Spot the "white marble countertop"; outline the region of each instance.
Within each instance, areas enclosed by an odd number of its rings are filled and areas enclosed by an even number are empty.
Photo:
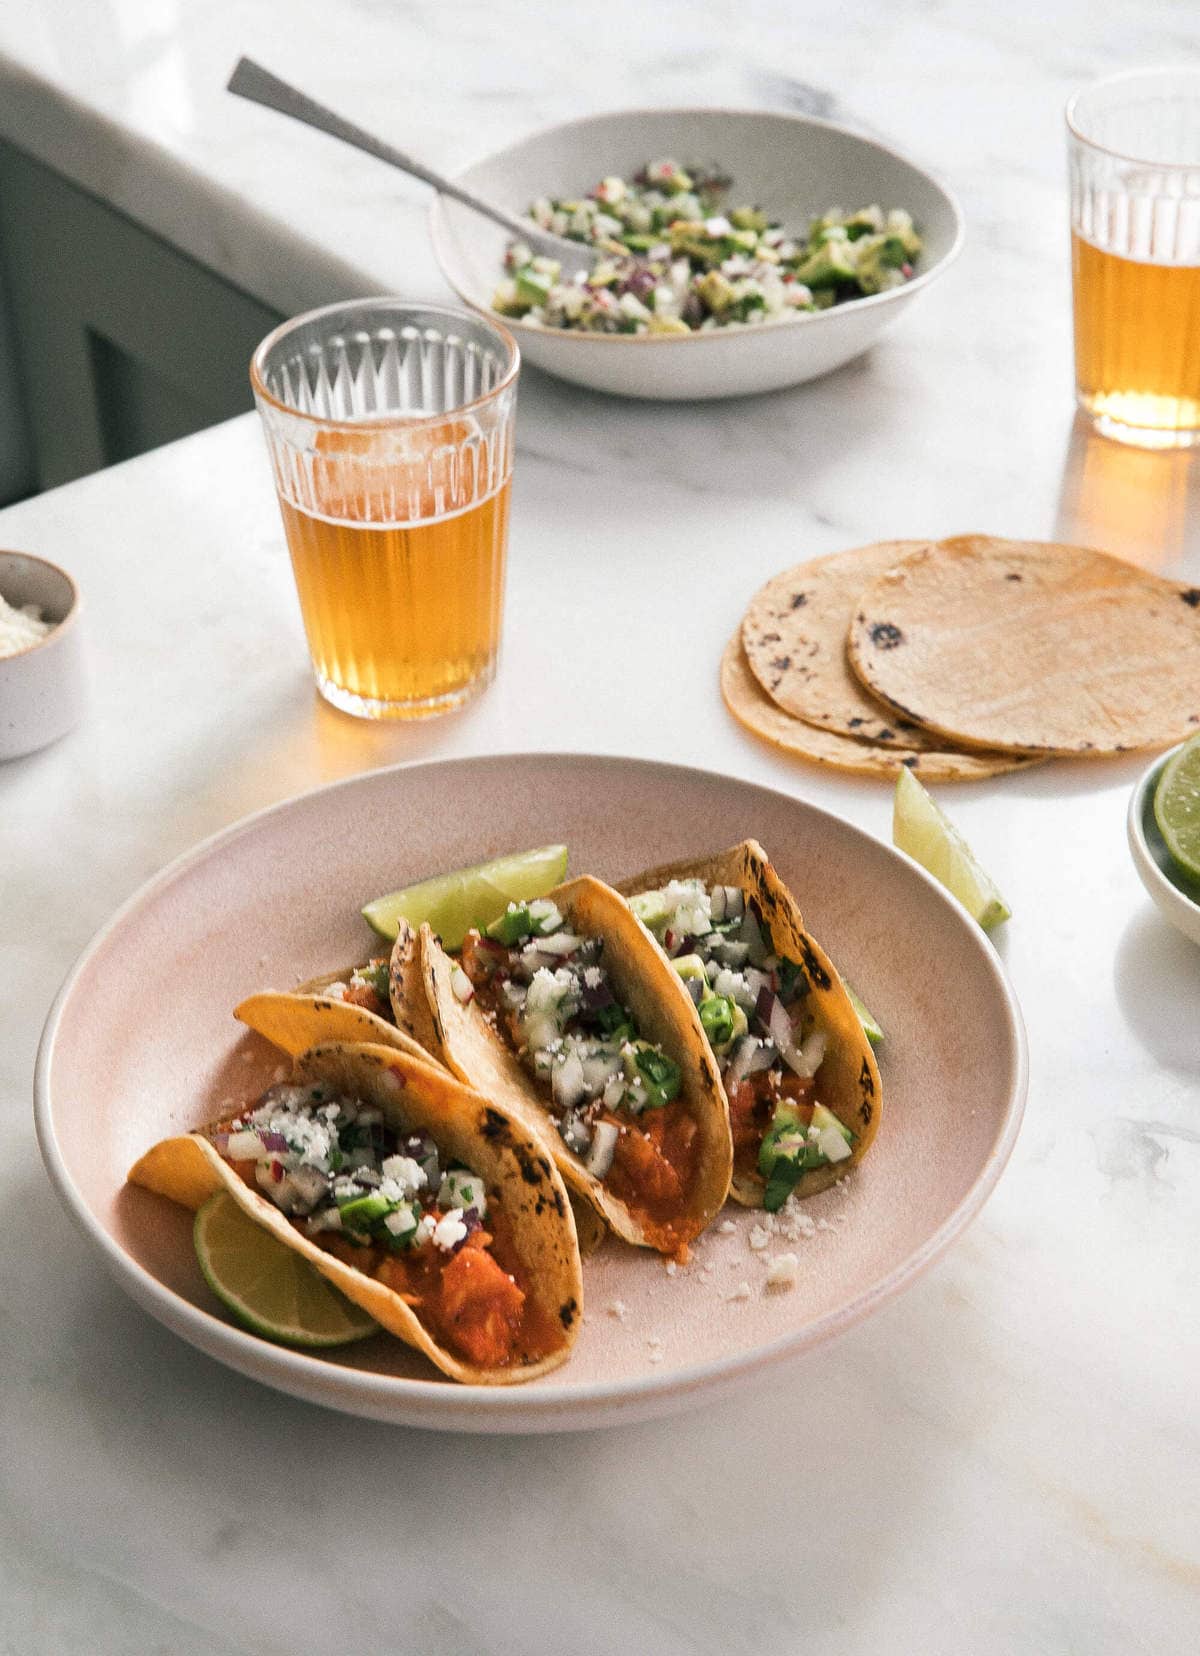
[[[397,139],[450,164],[572,110],[639,102],[718,101],[852,111],[935,163],[964,198],[970,243],[959,265],[868,358],[813,387],[748,403],[689,408],[621,405],[528,375],[522,387],[505,655],[496,685],[461,716],[413,728],[360,726],[314,697],[261,440],[248,417],[0,514],[0,542],[62,561],[85,590],[94,692],[88,722],[55,748],[0,768],[0,1099],[3,1212],[21,1215],[19,1239],[0,1256],[0,1648],[5,1656],[275,1655],[334,1639],[428,1652],[614,1651],[1027,1656],[1191,1650],[1200,1609],[1199,1437],[1200,953],[1162,923],[1138,884],[1124,845],[1123,814],[1138,762],[1045,769],[943,794],[1016,911],[999,945],[1027,1014],[1033,1075],[1025,1126],[1009,1169],[974,1228],[924,1280],[852,1334],[732,1401],[645,1427],[547,1440],[459,1439],[387,1429],[294,1403],[228,1374],[175,1340],[122,1297],[53,1201],[33,1143],[28,1094],[38,1031],[60,978],[95,928],[164,861],[248,811],[324,780],[396,760],[516,748],[620,751],[712,766],[813,799],[886,838],[890,790],[791,764],[742,734],[719,704],[715,662],[750,592],[785,563],[873,538],[975,530],[1089,541],[1170,572],[1200,578],[1197,463],[1118,449],[1072,424],[1060,102],[1069,85],[1109,67],[1179,55],[1184,19],[1176,6],[1063,7],[982,22],[962,0],[934,9],[812,7],[802,31],[790,7],[750,4],[732,46],[724,8],[667,4],[586,42],[576,23],[542,44],[513,0],[478,7],[137,4],[57,4],[0,13],[0,130],[283,309],[363,286],[435,287],[418,190],[256,111],[230,108],[214,89],[239,50],[248,50]],[[779,1435],[812,1398],[837,1398],[857,1428],[844,1446]],[[680,646],[677,670],[661,671],[661,615]],[[655,522],[651,555],[631,531]]]

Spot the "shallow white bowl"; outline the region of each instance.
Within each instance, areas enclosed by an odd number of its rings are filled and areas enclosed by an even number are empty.
[[[397,1424],[480,1432],[557,1431],[645,1419],[725,1394],[851,1327],[893,1298],[951,1245],[994,1187],[1017,1136],[1028,1070],[1021,1015],[989,942],[957,902],[901,852],[811,804],[728,776],[646,761],[583,755],[507,754],[369,772],[285,802],[227,830],[162,872],[97,935],[62,988],[44,1030],[35,1079],[36,1126],[56,1191],[128,1294],[180,1336],[236,1370],[299,1397]],[[887,1033],[878,1051],[884,1098],[874,1147],[847,1185],[805,1204],[817,1228],[802,1244],[803,1272],[787,1293],[766,1293],[763,1267],[748,1238],[758,1215],[735,1206],[725,1214],[734,1234],[714,1233],[699,1244],[698,1262],[671,1277],[643,1251],[609,1242],[585,1262],[585,1321],[569,1365],[526,1386],[456,1386],[409,1348],[384,1336],[317,1354],[273,1345],[229,1323],[196,1265],[190,1213],[125,1181],[128,1167],[156,1140],[214,1118],[267,1085],[280,1056],[233,1021],[230,1008],[252,990],[311,977],[373,948],[359,906],[369,894],[546,838],[549,826],[570,847],[572,868],[611,878],[757,834],[800,899],[807,923],[863,994]],[[754,1293],[729,1296],[744,1273]],[[155,961],[153,993],[146,991],[146,961]],[[963,1110],[963,1077],[970,1076],[970,1110]]]
[[[561,196],[586,191],[606,174],[628,176],[649,160],[671,156],[685,164],[714,163],[733,178],[733,200],[759,204],[790,228],[803,229],[811,217],[837,205],[848,211],[871,204],[910,210],[925,243],[915,278],[903,287],[780,323],[684,336],[599,336],[545,329],[506,317],[526,361],[560,378],[599,390],[637,398],[690,400],[751,394],[798,384],[830,371],[863,352],[951,262],[962,242],[962,216],[952,195],[923,170],[880,143],[815,118],[766,112],[685,109],[618,112],[590,117],[539,132],[465,169],[459,180],[519,214],[539,195]],[[505,232],[458,203],[438,197],[430,213],[434,247],[445,277],[468,304],[489,314],[507,240]]]
[[[1200,945],[1200,888],[1189,888],[1185,878],[1175,865],[1158,828],[1153,809],[1154,792],[1160,775],[1178,747],[1156,759],[1139,780],[1132,794],[1127,816],[1127,835],[1133,862],[1144,887],[1166,919],[1191,940]]]
[[[0,593],[11,606],[38,605],[46,619],[57,623],[40,641],[12,656],[0,656],[0,762],[26,755],[52,743],[73,728],[82,715],[85,699],[79,593],[72,578],[57,565],[33,555],[14,551],[0,551]]]

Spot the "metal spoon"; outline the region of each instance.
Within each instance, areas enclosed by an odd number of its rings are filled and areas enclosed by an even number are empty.
[[[524,242],[534,253],[560,261],[565,278],[590,267],[591,255],[586,245],[549,233],[528,220],[504,210],[379,139],[325,107],[247,57],[240,58],[226,87],[229,92],[291,117],[363,151],[434,187],[439,193],[451,197],[503,227],[515,239]]]

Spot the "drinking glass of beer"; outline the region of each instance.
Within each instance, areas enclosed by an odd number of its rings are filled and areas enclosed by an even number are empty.
[[[1174,448],[1200,443],[1200,70],[1162,69],[1119,74],[1077,93],[1067,104],[1070,162],[1076,380],[1078,402],[1102,433],[1143,447]]]
[[[317,685],[325,699],[346,712],[373,719],[419,718],[455,708],[482,689],[494,676],[501,625],[519,352],[504,327],[453,309],[380,298],[332,305],[284,323],[261,343],[251,363],[251,382],[264,427]]]

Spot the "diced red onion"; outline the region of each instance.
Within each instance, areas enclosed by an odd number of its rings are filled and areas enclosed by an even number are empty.
[[[266,1150],[275,1153],[287,1153],[289,1148],[287,1140],[282,1133],[267,1131],[269,1132],[260,1132],[259,1136]]]
[[[453,969],[451,976],[451,987],[454,997],[459,1004],[466,1005],[474,998],[475,990],[470,978],[461,966],[456,965]]]
[[[773,996],[769,1026],[771,1034],[785,1063],[799,1076],[807,1078],[815,1073],[803,1051],[794,1044],[794,1032],[785,1007],[778,997]]]
[[[585,1164],[588,1172],[599,1179],[604,1179],[612,1167],[619,1130],[615,1122],[601,1121],[596,1123],[593,1132],[592,1142]]]
[[[764,984],[758,991],[755,1008],[755,1018],[766,1029],[771,1030],[771,1021],[774,1008],[778,1002],[778,998],[768,985]],[[790,1023],[789,1025],[789,1040],[790,1038]]]
[[[725,1077],[730,1085],[736,1085],[751,1075],[770,1068],[778,1055],[774,1045],[768,1041],[760,1041],[756,1037],[748,1035],[740,1039],[734,1049]]]
[[[562,1110],[570,1110],[583,1099],[586,1089],[582,1062],[577,1053],[569,1051],[562,1061],[554,1065],[551,1078],[553,1095],[556,1103]]]
[[[614,997],[607,978],[602,977],[600,983],[593,985],[588,983],[585,977],[582,981],[581,998],[582,1007],[590,1011],[598,1011],[614,1003]]]

